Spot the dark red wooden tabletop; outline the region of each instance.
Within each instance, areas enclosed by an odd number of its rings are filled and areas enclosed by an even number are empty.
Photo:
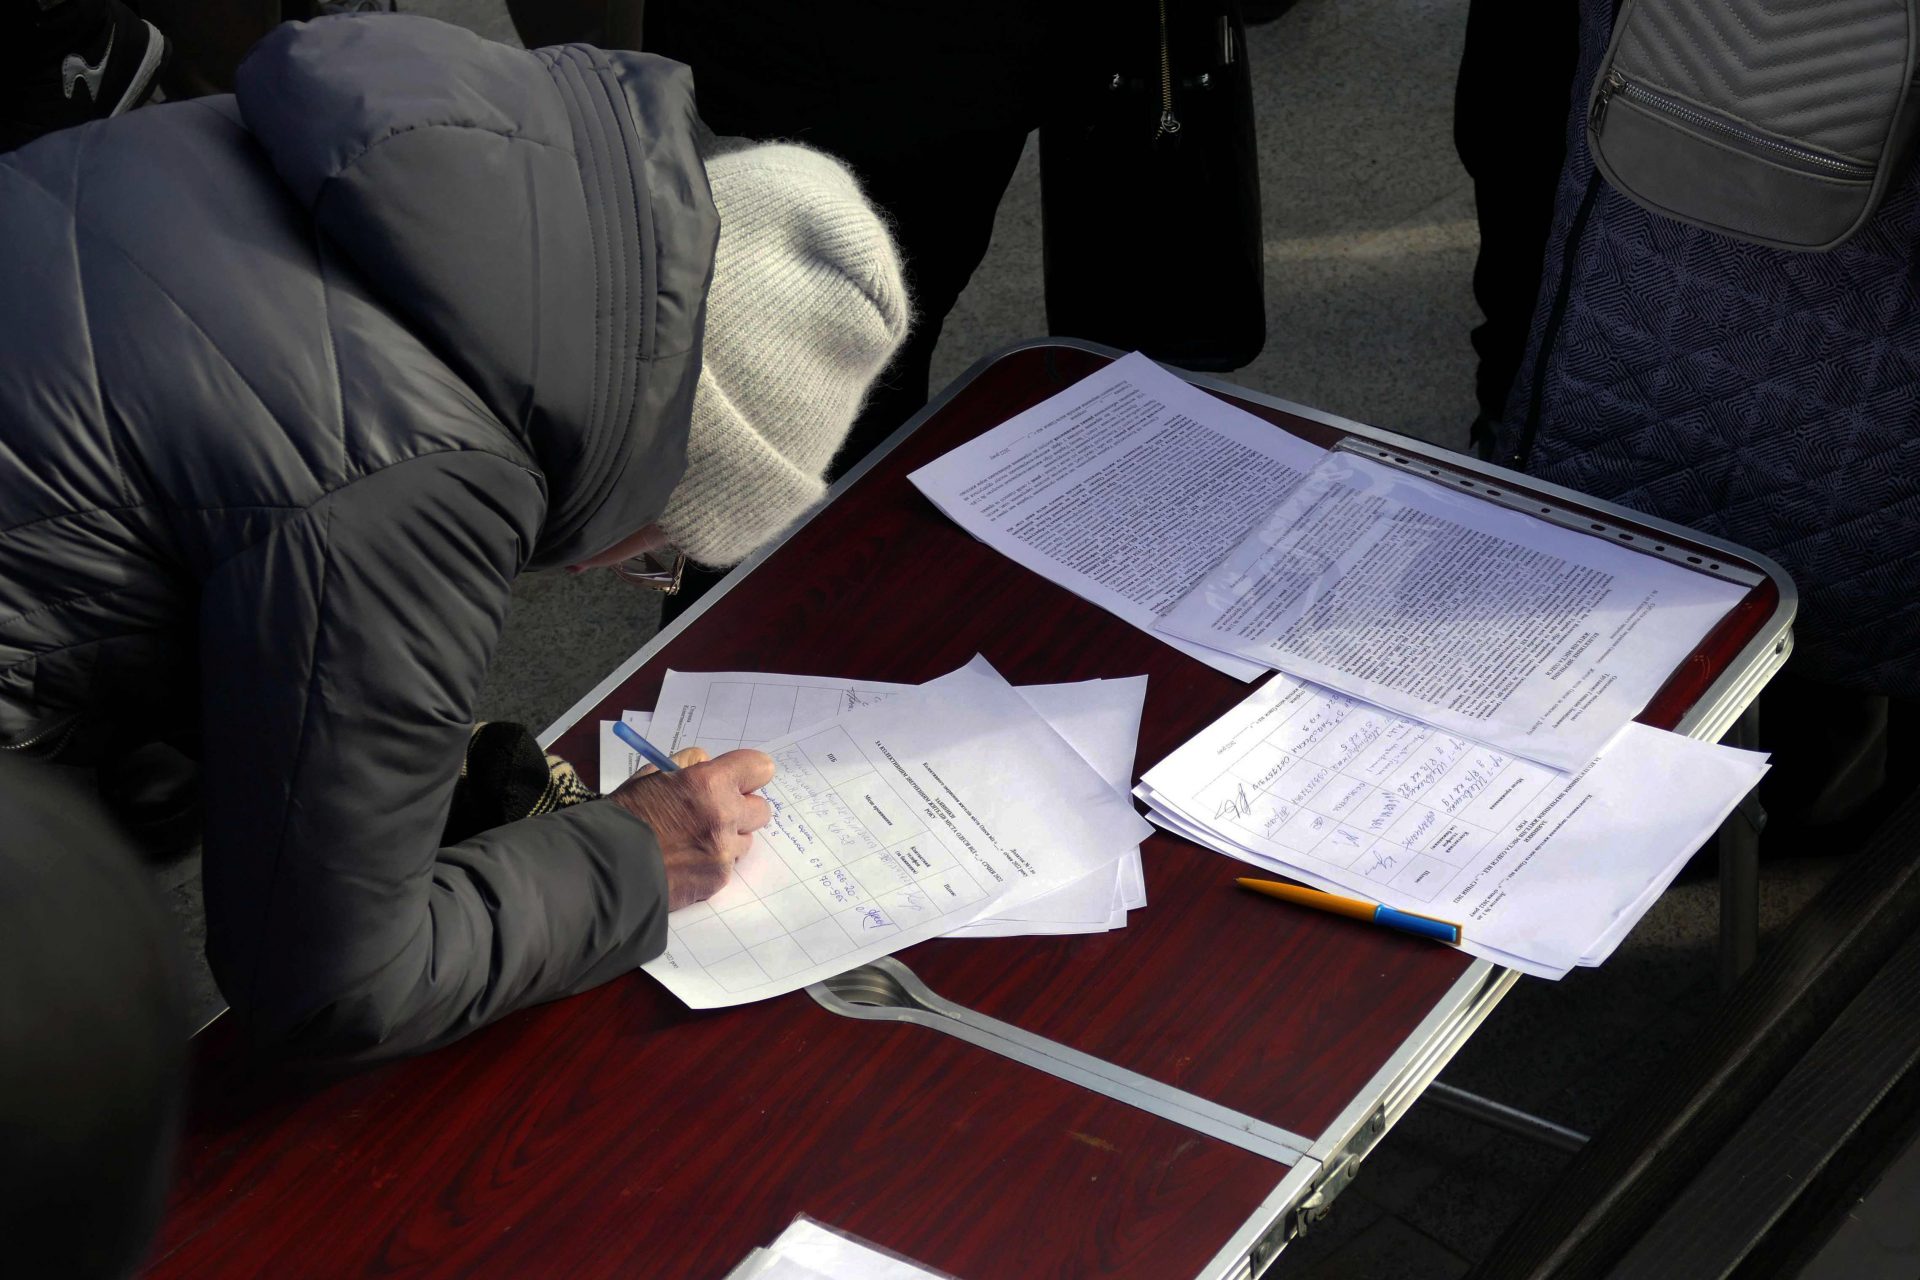
[[[921,1027],[841,1019],[800,993],[733,1009],[694,1014],[638,973],[587,995],[514,1016],[444,1051],[321,1086],[258,1079],[218,1035],[206,1043],[180,1181],[151,1266],[154,1275],[423,1275],[718,1276],[802,1211],[963,1277],[1194,1275],[1284,1176],[1286,1168]],[[1120,931],[1088,936],[930,941],[898,957],[946,998],[1315,1139],[1402,1044],[1470,963],[1459,951],[1234,892],[1235,863],[1162,833],[1144,847],[1149,901]],[[1001,557],[939,515],[906,480],[907,472],[1096,369],[1106,357],[1068,346],[1017,350],[989,367],[560,738],[554,748],[595,777],[598,719],[653,706],[664,670],[766,670],[918,683],[984,654],[1014,683],[1150,675],[1137,774],[1244,697],[1249,689]],[[1770,583],[1753,591],[1641,718],[1671,725],[1774,611]],[[1250,410],[1323,444],[1335,429],[1251,403]]]

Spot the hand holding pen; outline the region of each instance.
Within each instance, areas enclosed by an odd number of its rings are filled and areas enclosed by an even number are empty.
[[[775,764],[770,756],[756,750],[735,750],[710,761],[702,748],[688,748],[670,757],[634,733],[645,748],[636,747],[656,768],[635,774],[608,798],[647,825],[656,837],[666,873],[669,910],[676,910],[712,896],[727,883],[735,863],[751,845],[752,833],[771,820],[772,806],[756,792],[773,778]]]

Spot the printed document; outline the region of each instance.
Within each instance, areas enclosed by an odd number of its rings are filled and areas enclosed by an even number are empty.
[[[1460,924],[1467,951],[1549,977],[1603,957],[1765,772],[1765,757],[1630,723],[1618,742],[1576,771],[1565,774],[1281,674],[1144,775],[1138,792],[1162,823],[1232,856],[1282,872],[1309,885]]]
[[[1145,675],[1129,678],[1019,687],[1016,691],[1121,795],[1129,798],[1147,683]],[[1090,875],[1025,905],[995,911],[949,933],[954,937],[1016,936],[1096,932],[1125,927],[1127,912],[1147,905],[1140,849],[1136,841],[1114,862],[1112,876]]]
[[[1532,517],[1337,449],[1159,624],[1168,633],[1349,693],[1445,730],[1562,769],[1580,769],[1631,720],[1747,589],[1688,567]]]
[[[1186,383],[1136,352],[912,473],[910,478],[933,503],[967,531],[1017,562],[1140,628],[1151,630],[1155,621],[1266,518],[1325,451]],[[1253,679],[1265,664],[1161,635],[1189,655],[1239,679]]]
[[[801,728],[825,722],[858,707],[874,705],[916,686],[893,683],[765,673],[687,673],[669,670],[663,682],[655,713],[627,712],[622,719],[648,737],[659,724],[658,744],[670,752],[690,746],[701,746],[711,754],[759,744]],[[1130,788],[1146,687],[1145,677],[1022,687],[1016,691],[1122,795]],[[1127,911],[1146,905],[1143,870],[1137,845],[1128,849],[1110,871],[1098,872],[1035,901],[961,926],[955,936],[998,936],[1095,932],[1124,926]],[[602,730],[602,791],[608,791],[639,769],[643,761],[612,733],[610,722]]]
[[[802,1215],[770,1246],[753,1250],[724,1280],[947,1280],[943,1273],[938,1273]]]
[[[693,1008],[719,1007],[780,995],[942,933],[998,908],[1025,904],[1110,865],[1149,831],[1130,805],[1000,677],[971,668],[763,744],[778,768],[764,792],[776,812],[718,895],[670,915],[668,950],[643,968]]]

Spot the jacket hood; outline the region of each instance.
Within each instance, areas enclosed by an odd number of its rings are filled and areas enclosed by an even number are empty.
[[[284,24],[258,43],[238,70],[236,92],[242,116],[289,190],[389,307],[470,385],[534,456],[547,483],[549,510],[528,567],[549,567],[592,555],[656,519],[682,473],[718,224],[697,146],[691,72],[655,56],[566,46],[523,52],[428,18],[382,14]]]

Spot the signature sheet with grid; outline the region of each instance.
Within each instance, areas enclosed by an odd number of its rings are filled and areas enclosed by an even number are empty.
[[[1138,793],[1173,827],[1220,850],[1317,885],[1463,925],[1467,950],[1550,977],[1603,958],[1765,770],[1765,758],[1631,723],[1620,739],[1581,769],[1566,774],[1287,676],[1278,676],[1145,775]]]
[[[730,750],[758,746],[806,726],[828,722],[859,708],[876,705],[916,686],[883,682],[770,677],[739,673],[717,675],[705,681],[669,671],[660,696],[656,720],[661,746],[670,752],[697,745],[716,756]]]
[[[716,754],[742,744],[752,746],[891,697],[915,686],[841,678],[737,671],[697,673],[670,670],[664,675],[656,712],[626,711],[622,718],[638,732],[652,736],[669,752],[696,745]],[[1120,793],[1130,789],[1146,689],[1146,676],[1018,687],[1017,692]],[[1100,932],[1125,926],[1128,912],[1146,906],[1144,870],[1137,847],[1126,850],[1108,873],[1097,873],[1038,898],[956,927],[952,936],[1001,936]],[[643,765],[639,756],[603,726],[601,791],[611,791]]]
[[[731,1005],[782,994],[954,928],[1000,906],[1027,902],[1111,865],[1150,830],[1128,803],[998,675],[967,669],[763,744],[776,763],[776,777],[764,792],[776,812],[720,894],[670,915],[668,949],[644,968],[693,1008]]]

